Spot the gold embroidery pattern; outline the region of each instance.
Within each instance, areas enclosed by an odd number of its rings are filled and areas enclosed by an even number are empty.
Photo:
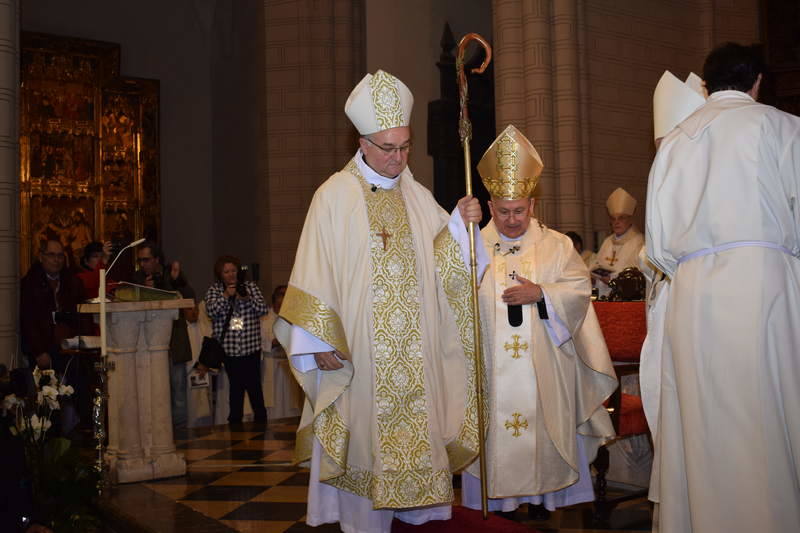
[[[527,419],[524,419],[520,413],[513,413],[513,422],[506,420],[505,423],[505,430],[513,430],[512,435],[513,437],[517,437],[521,436],[520,428],[527,430],[528,426]]]
[[[465,467],[474,457],[478,450],[479,444],[478,439],[476,377],[474,353],[473,317],[471,307],[471,299],[470,274],[463,263],[459,246],[447,228],[444,228],[436,238],[434,244],[434,253],[437,271],[450,307],[455,317],[461,343],[464,350],[467,375],[465,413],[462,424],[455,442],[448,445],[448,455],[451,469],[455,471]]]
[[[377,458],[381,466],[380,473],[364,472],[348,464],[344,473],[325,482],[372,500],[374,508],[397,508],[438,504],[452,501],[451,475],[447,470],[433,471],[424,375],[415,249],[400,188],[372,192],[352,160],[345,169],[359,178],[366,203],[369,222],[372,274],[376,420],[377,424]],[[379,233],[384,227],[394,236],[387,240],[385,251]]]
[[[508,342],[504,343],[504,349],[507,351],[513,351],[511,357],[514,359],[518,359],[521,357],[520,350],[527,351],[529,346],[527,342],[520,343],[520,335],[512,335],[513,344]]]
[[[350,466],[345,474],[325,482],[330,485],[349,492],[373,499],[373,508],[403,508],[438,504],[451,502],[453,498],[452,475],[448,468],[435,471],[428,469],[417,472],[391,472],[385,473],[381,476],[375,476],[372,472],[354,468]],[[418,481],[418,477],[424,477],[430,485],[421,485]]]
[[[397,86],[397,81],[395,77],[379,69],[372,77],[369,82],[373,106],[376,115],[376,119],[381,131],[387,129],[404,126],[403,116],[399,92]]]
[[[292,324],[302,328],[330,345],[343,354],[350,355],[343,326],[337,313],[321,300],[306,292],[290,284],[286,292],[280,315],[286,320]]]
[[[342,469],[346,468],[346,458],[348,446],[349,432],[343,420],[336,409],[333,403],[323,410],[314,420],[313,424],[314,432],[326,454]]]

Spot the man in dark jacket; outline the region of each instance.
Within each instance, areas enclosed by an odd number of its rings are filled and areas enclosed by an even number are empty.
[[[39,255],[39,262],[35,263],[21,281],[20,317],[23,351],[31,360],[31,367],[35,362],[42,368],[54,368],[58,373],[63,373],[68,359],[62,356],[60,348],[62,340],[84,332],[81,326],[85,325],[77,315],[77,306],[83,299],[83,288],[79,279],[70,271],[64,268],[65,256],[63,247],[59,241],[49,240],[42,245]]]

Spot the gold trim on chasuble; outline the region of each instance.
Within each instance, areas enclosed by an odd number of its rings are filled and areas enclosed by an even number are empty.
[[[459,333],[459,337],[466,357],[465,362],[467,379],[466,388],[467,395],[463,422],[456,439],[446,446],[451,470],[456,471],[465,467],[473,461],[479,449],[478,432],[475,358],[474,331],[471,301],[471,275],[463,263],[459,245],[445,226],[436,238],[434,244],[434,253],[437,271],[450,307],[454,315]],[[488,399],[484,404],[484,416],[488,413]],[[481,367],[481,375],[485,377],[485,371]]]
[[[280,315],[291,324],[298,326],[330,345],[349,358],[350,354],[343,326],[337,312],[318,298],[290,284],[286,291]]]
[[[288,285],[281,311],[281,316],[290,323],[303,329],[335,348],[349,359],[350,355],[343,326],[337,313],[320,299],[292,285]],[[344,468],[349,432],[334,404],[331,404],[315,417],[312,424],[298,429],[294,454],[294,462],[298,464],[310,459],[312,454],[313,436],[317,435],[325,451],[337,466]]]
[[[365,471],[346,464],[342,475],[325,481],[331,485],[370,499],[374,508],[404,508],[449,503],[453,500],[452,479],[449,469],[433,470],[423,360],[416,255],[403,197],[399,187],[373,192],[352,161],[345,169],[359,178],[366,204],[370,228],[370,243],[372,270],[373,314],[373,343],[377,432],[376,445],[380,472]],[[388,238],[381,238],[387,229],[392,235]]]

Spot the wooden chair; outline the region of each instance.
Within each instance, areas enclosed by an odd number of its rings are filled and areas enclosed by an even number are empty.
[[[646,301],[618,302],[605,302],[597,301],[593,303],[615,369],[620,381],[620,386],[608,400],[607,406],[617,437],[613,442],[636,435],[647,434],[652,450],[652,443],[640,396],[622,393],[621,381],[624,376],[638,373],[641,348],[647,333],[646,320]],[[609,467],[609,453],[605,445],[598,450],[597,458],[593,464],[597,472],[596,483],[595,520],[600,524],[607,524],[611,511],[621,502],[642,497],[647,494],[647,489],[613,499],[608,499],[606,477]]]

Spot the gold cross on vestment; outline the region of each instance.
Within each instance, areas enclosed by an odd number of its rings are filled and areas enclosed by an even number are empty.
[[[386,232],[385,226],[380,233],[376,233],[376,236],[378,236],[382,238],[384,252],[387,248],[387,242],[388,240],[392,235]]]
[[[513,429],[512,437],[518,437],[521,435],[520,428],[524,429],[528,429],[528,423],[526,419],[520,420],[522,416],[520,413],[513,413],[513,423],[507,420],[505,423],[505,429],[509,430]]]
[[[609,262],[609,265],[613,267],[615,263],[616,263],[618,259],[616,256],[616,249],[612,249],[612,257],[608,257],[604,258]]]
[[[528,342],[519,343],[520,337],[519,335],[512,335],[513,344],[506,342],[504,345],[504,349],[507,351],[513,350],[512,358],[517,359],[521,357],[519,352],[520,350],[527,351],[528,349]]]

